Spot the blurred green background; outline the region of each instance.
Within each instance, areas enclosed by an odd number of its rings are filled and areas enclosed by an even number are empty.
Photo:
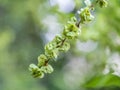
[[[80,36],[78,40],[71,42],[71,49],[66,53],[61,54],[58,58],[57,62],[51,62],[54,68],[54,72],[50,75],[46,75],[44,79],[35,79],[31,76],[29,70],[28,72],[28,67],[30,63],[37,63],[37,58],[40,54],[44,52],[44,45],[48,42],[52,40],[54,36],[62,31],[65,24],[69,19],[72,16],[81,8],[85,6],[82,0],[0,0],[0,90],[120,90],[120,0],[109,0],[109,4],[107,8],[101,8],[97,7],[93,13],[95,16],[95,20],[89,24],[87,24],[82,27],[82,31]]]

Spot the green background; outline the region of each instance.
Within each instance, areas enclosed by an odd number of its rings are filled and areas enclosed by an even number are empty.
[[[75,6],[74,10],[68,13],[63,12],[59,11],[59,6],[55,5],[56,6],[51,6],[48,0],[0,0],[0,90],[120,90],[120,77],[114,75],[110,73],[104,76],[102,72],[105,69],[106,62],[111,55],[115,53],[120,54],[120,0],[109,0],[109,4],[107,8],[96,7],[95,11],[93,13],[96,19],[92,22],[82,26],[82,32],[78,40],[71,42],[71,49],[66,53],[61,54],[58,58],[57,62],[50,62],[54,68],[54,73],[47,75],[42,79],[36,79],[31,76],[29,70],[28,72],[28,67],[30,63],[37,63],[37,58],[40,54],[44,52],[44,46],[48,41],[45,36],[47,32],[54,33],[50,31],[46,24],[43,23],[43,19],[50,15],[57,18],[57,22],[61,25],[61,32],[65,24],[69,19],[72,16],[76,13],[79,8],[84,7],[83,0],[74,0]],[[91,41],[97,44],[96,48],[92,51],[86,52],[79,50],[75,43],[78,41],[82,43],[89,41]],[[110,51],[110,55],[106,54],[106,50]],[[90,65],[90,69],[84,69],[84,67],[89,67]],[[51,37],[47,33],[47,37]],[[53,23],[52,26],[55,27]],[[48,23],[52,22],[49,21]]]

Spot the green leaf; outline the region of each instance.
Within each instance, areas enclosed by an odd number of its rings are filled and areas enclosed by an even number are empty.
[[[104,75],[96,76],[92,77],[88,82],[83,85],[84,87],[89,88],[100,88],[105,87],[116,86],[120,87],[120,77],[117,76],[112,74],[106,74],[108,75]]]

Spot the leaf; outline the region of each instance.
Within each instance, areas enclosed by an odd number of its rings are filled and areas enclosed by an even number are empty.
[[[112,74],[106,74],[108,75],[103,75],[92,77],[88,82],[83,85],[84,87],[89,88],[97,88],[108,87],[115,86],[120,87],[120,77],[117,76]]]

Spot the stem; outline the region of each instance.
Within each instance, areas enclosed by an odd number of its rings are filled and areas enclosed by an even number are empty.
[[[66,40],[66,38],[64,38],[61,43],[61,45],[59,45],[55,48],[58,48],[62,46]]]

